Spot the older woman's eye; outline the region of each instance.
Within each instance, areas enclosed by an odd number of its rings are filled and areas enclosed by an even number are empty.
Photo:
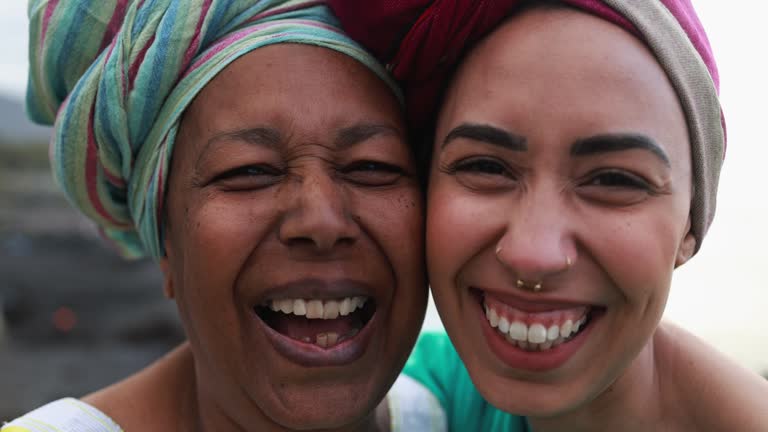
[[[228,190],[243,190],[258,189],[267,187],[278,182],[283,175],[282,171],[269,165],[258,164],[243,166],[228,170],[214,177],[210,182]]]
[[[339,170],[347,180],[360,185],[367,186],[385,186],[393,184],[399,180],[405,173],[404,169],[396,165],[378,161],[365,160],[353,163],[344,167]]]

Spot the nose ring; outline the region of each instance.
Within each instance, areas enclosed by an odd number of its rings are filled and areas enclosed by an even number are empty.
[[[566,269],[570,269],[573,264],[573,262],[569,255],[568,256],[567,253],[565,257]]]
[[[516,284],[518,288],[529,288],[534,292],[539,292],[542,288],[542,283],[543,282],[539,281],[532,285],[521,279],[517,279]]]

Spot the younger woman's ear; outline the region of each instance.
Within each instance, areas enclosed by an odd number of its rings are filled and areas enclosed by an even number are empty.
[[[679,245],[675,263],[675,269],[685,263],[694,255],[696,247],[697,241],[691,229],[691,221],[689,216],[686,226],[685,233],[686,233]]]

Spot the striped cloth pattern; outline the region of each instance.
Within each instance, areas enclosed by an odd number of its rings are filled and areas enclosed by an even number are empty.
[[[1,427],[0,432],[122,432],[121,428],[110,418],[94,407],[90,405],[73,398],[64,398],[45,405]]]
[[[98,225],[105,236],[113,241],[125,257],[162,256],[162,208],[164,188],[180,116],[196,95],[217,73],[240,56],[261,46],[285,42],[310,44],[336,50],[357,59],[389,84],[397,94],[397,89],[375,59],[339,31],[335,19],[320,1],[301,0],[31,0],[29,5],[30,31],[30,68],[27,92],[27,109],[32,119],[42,124],[55,124],[50,148],[54,176],[71,202]]]

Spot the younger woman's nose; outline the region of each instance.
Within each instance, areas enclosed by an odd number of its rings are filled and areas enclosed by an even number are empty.
[[[567,212],[553,202],[539,202],[519,203],[518,209],[512,210],[505,231],[494,248],[497,260],[522,281],[539,282],[552,275],[560,273],[573,266],[577,257],[573,236],[567,217]]]

